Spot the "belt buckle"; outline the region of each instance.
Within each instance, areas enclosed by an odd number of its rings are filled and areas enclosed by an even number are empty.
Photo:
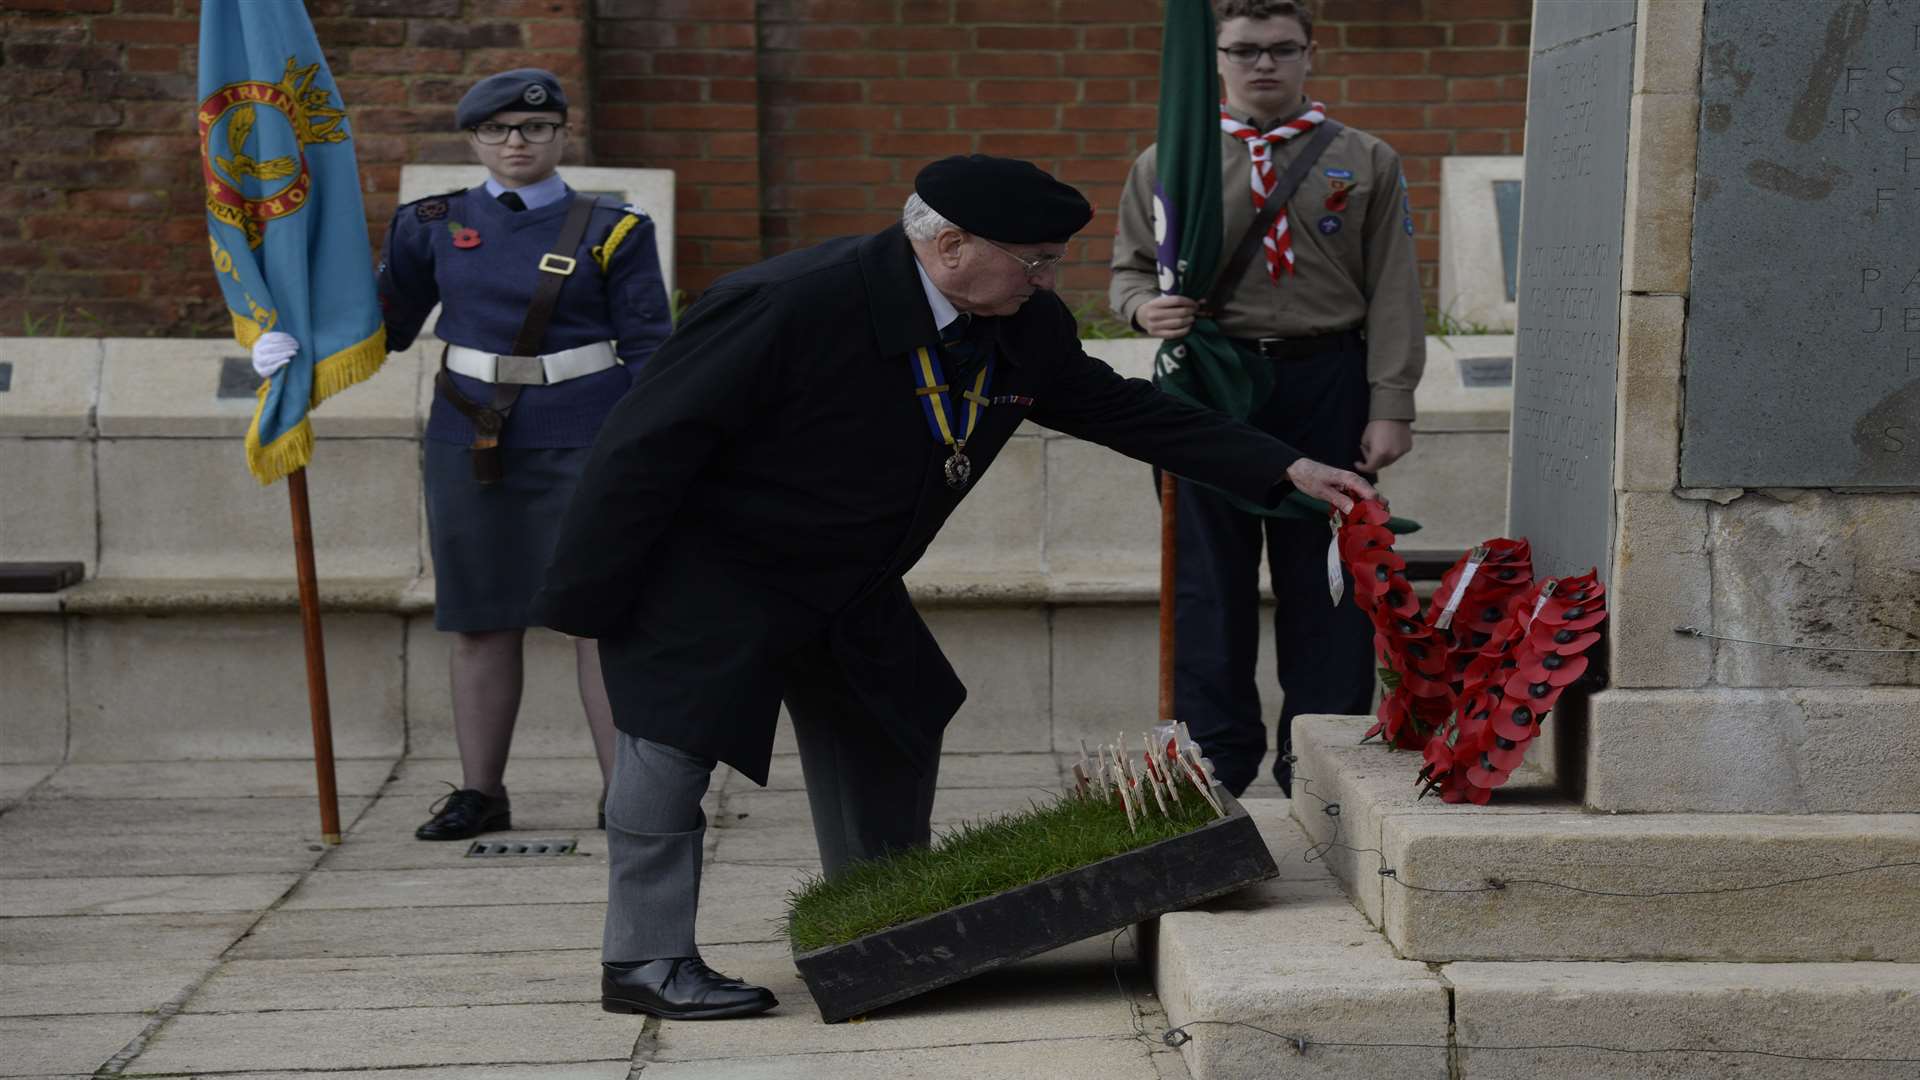
[[[548,382],[542,357],[534,356],[496,355],[495,379],[497,383],[528,385],[544,385]]]
[[[1270,358],[1274,358],[1282,355],[1286,346],[1292,339],[1282,337],[1256,338],[1256,349],[1260,355]]]
[[[547,253],[542,256],[538,265],[540,270],[562,276],[570,276],[574,271],[577,263],[575,258],[554,253]]]

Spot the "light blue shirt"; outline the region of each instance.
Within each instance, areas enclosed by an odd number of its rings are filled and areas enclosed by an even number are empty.
[[[518,194],[528,211],[557,202],[565,196],[567,186],[556,172],[545,179],[521,188],[508,188],[489,175],[484,184],[488,194],[496,199],[505,191],[512,190]]]
[[[915,265],[933,315],[936,329],[943,330],[961,315],[956,308],[934,284],[922,265],[915,255]]]

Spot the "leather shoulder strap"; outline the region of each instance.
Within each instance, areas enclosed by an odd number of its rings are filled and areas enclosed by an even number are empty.
[[[1216,310],[1236,285],[1257,251],[1262,247],[1263,239],[1313,166],[1345,125],[1330,119],[1322,122],[1299,155],[1294,158],[1232,255],[1223,267],[1200,306],[1204,310]]]
[[[577,253],[593,211],[600,202],[598,197],[576,192],[553,250],[542,259],[542,272],[521,328],[513,343],[513,354],[521,356],[539,355],[546,331],[560,291],[575,269]]]

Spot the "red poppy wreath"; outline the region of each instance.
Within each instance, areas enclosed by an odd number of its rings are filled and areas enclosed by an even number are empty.
[[[1425,612],[1405,574],[1405,560],[1394,552],[1386,506],[1369,499],[1343,519],[1336,515],[1335,549],[1354,580],[1354,601],[1373,621],[1375,651],[1385,692],[1367,739],[1379,737],[1391,747],[1422,752],[1424,793],[1438,791],[1444,801],[1483,804],[1510,778],[1565,688],[1586,673],[1606,615],[1604,587],[1594,571],[1575,577],[1535,582],[1528,541],[1493,538],[1464,555],[1444,576]]]

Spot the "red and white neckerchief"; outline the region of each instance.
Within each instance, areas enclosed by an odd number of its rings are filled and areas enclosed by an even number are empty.
[[[1252,165],[1250,177],[1253,204],[1257,215],[1273,192],[1278,180],[1271,153],[1273,146],[1293,139],[1312,130],[1325,120],[1325,105],[1314,100],[1302,115],[1263,133],[1235,118],[1223,102],[1220,114],[1221,130],[1247,143]],[[1270,277],[1277,283],[1283,270],[1289,274],[1294,273],[1294,259],[1287,212],[1282,208],[1264,240],[1265,255]]]

